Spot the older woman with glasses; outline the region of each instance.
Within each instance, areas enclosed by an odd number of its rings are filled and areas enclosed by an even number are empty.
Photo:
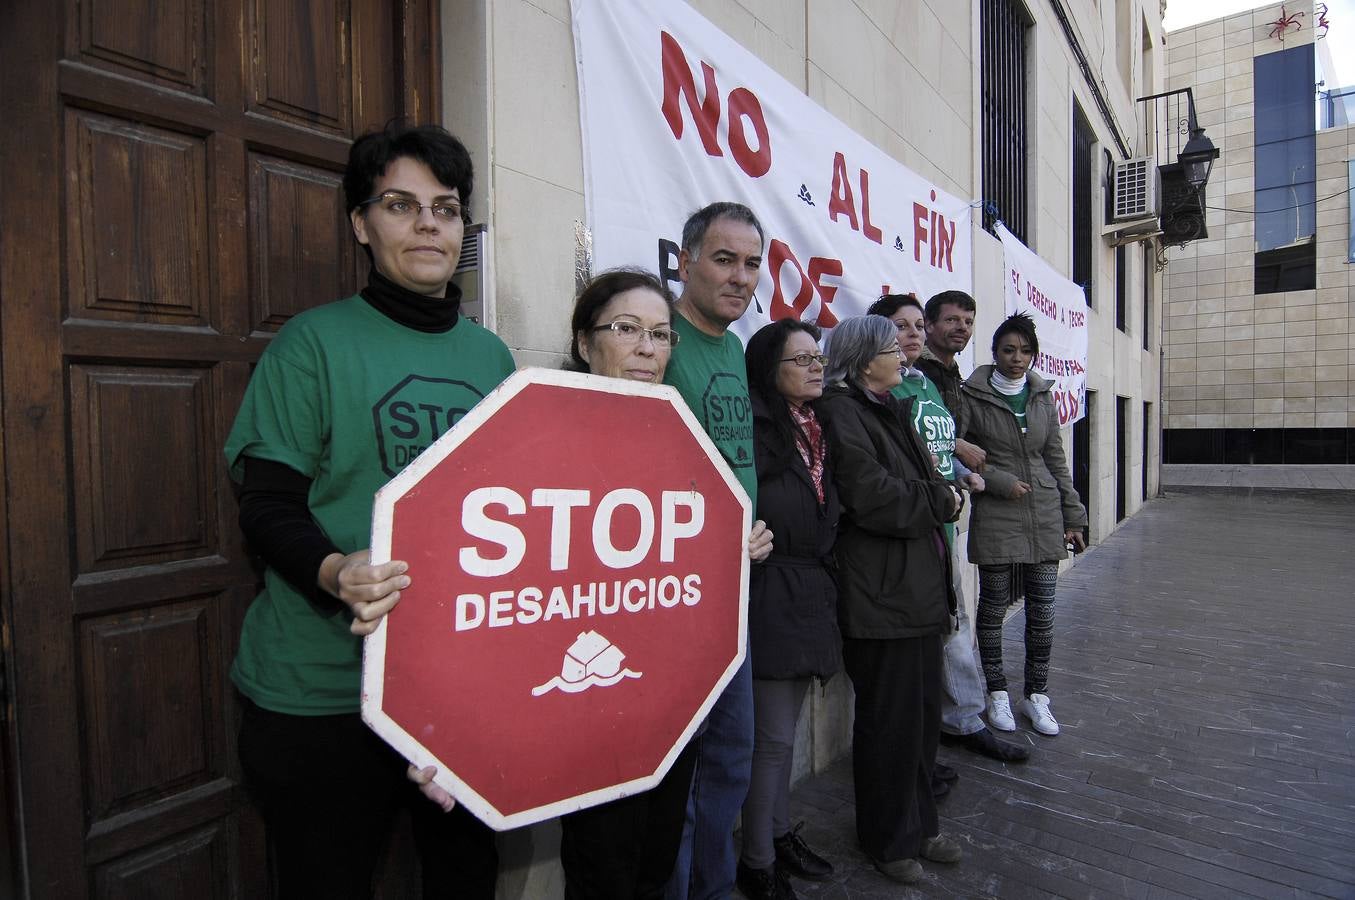
[[[565,873],[565,898],[600,898],[604,900],[659,899],[676,862],[695,759],[694,744],[687,745],[659,784],[649,791],[563,816],[560,856]],[[679,335],[672,327],[672,295],[652,273],[637,269],[616,269],[597,275],[577,297],[572,318],[568,368],[598,375],[660,385]]]
[[[818,350],[819,328],[794,319],[781,319],[760,329],[748,342],[745,359],[754,424],[754,460],[758,477],[757,513],[778,537],[776,551],[750,573],[748,625],[754,697],[754,751],[749,792],[742,809],[742,847],[736,882],[747,900],[794,900],[787,874],[818,881],[831,875],[834,867],[810,848],[789,821],[790,778],[796,728],[802,702],[813,678],[828,679],[841,668],[841,641],[836,622],[837,593],[830,565],[840,508],[822,430],[811,404],[823,394],[825,358]]]
[[[844,660],[856,694],[853,751],[858,840],[881,873],[901,883],[914,883],[924,876],[918,857],[944,863],[958,862],[962,854],[957,841],[941,835],[931,783],[939,736],[943,636],[951,631],[955,609],[943,526],[959,515],[961,496],[936,472],[928,450],[910,425],[912,398],[900,402],[889,391],[900,383],[901,354],[895,324],[880,315],[845,318],[830,335],[828,387],[814,408],[824,423],[843,513],[834,551],[839,575],[839,623],[844,639]]]

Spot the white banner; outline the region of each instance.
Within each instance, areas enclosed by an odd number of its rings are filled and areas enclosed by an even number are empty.
[[[770,320],[794,316],[829,327],[845,316],[862,314],[881,292],[914,292],[923,299],[948,288],[971,292],[971,211],[966,201],[947,194],[862,138],[693,10],[679,0],[572,0],[584,150],[585,190],[595,271],[618,265],[640,265],[657,271],[680,294],[677,272],[681,227],[691,213],[713,201],[736,201],[748,205],[762,221],[768,243],[753,306],[734,328],[744,339]]]
[[[1088,344],[1088,308],[1082,288],[1062,275],[1022,243],[999,222],[995,228],[1003,246],[1006,275],[1006,314],[1027,313],[1035,320],[1040,349],[1031,369],[1055,383],[1054,397],[1061,427],[1075,422],[1085,416],[1085,393]]]

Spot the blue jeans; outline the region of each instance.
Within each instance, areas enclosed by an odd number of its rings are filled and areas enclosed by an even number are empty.
[[[665,900],[725,900],[733,893],[737,861],[733,835],[735,822],[746,797],[750,783],[754,738],[753,700],[750,656],[745,660],[710,712],[704,732],[694,739],[698,747],[682,842],[674,872],[665,891]]]
[[[945,637],[943,645],[941,721],[941,730],[949,734],[966,735],[975,733],[986,727],[981,717],[986,705],[986,684],[981,671],[975,639],[962,593],[961,562],[953,545],[951,551],[954,590],[957,598],[957,615],[958,627],[956,632]]]

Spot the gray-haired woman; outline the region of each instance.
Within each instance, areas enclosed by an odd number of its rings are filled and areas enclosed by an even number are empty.
[[[886,877],[907,884],[924,876],[918,857],[937,862],[958,863],[962,852],[957,842],[941,835],[930,782],[939,738],[943,635],[950,631],[955,605],[942,526],[959,515],[961,496],[937,473],[925,446],[909,424],[911,399],[900,401],[888,393],[900,380],[900,351],[895,324],[880,315],[845,318],[830,335],[828,380],[832,383],[814,407],[825,427],[843,512],[834,551],[839,575],[839,622],[844,640],[844,661],[856,693],[853,751],[858,838],[864,851]]]

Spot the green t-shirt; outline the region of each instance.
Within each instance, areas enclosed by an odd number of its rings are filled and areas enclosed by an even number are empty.
[[[369,547],[374,493],[515,369],[510,352],[496,336],[463,317],[445,334],[424,333],[399,325],[356,296],[301,313],[284,326],[260,358],[226,443],[225,453],[232,477],[242,481],[244,456],[284,463],[311,480],[308,505],[318,525],[345,554]],[[349,713],[359,710],[361,639],[349,633],[350,615],[320,610],[270,567],[265,573],[265,587],[248,609],[231,677],[239,689],[259,706],[297,716]]]
[[[1028,383],[1017,395],[1004,394],[994,388],[997,396],[1003,400],[1013,413],[1021,432],[1025,434],[1027,429],[1026,409],[1030,391]]]
[[[924,375],[919,378],[905,376],[900,384],[892,389],[891,393],[899,399],[914,398],[911,423],[930,451],[938,457],[938,471],[948,480],[952,481],[956,478],[953,461],[956,438],[955,422],[944,402],[936,385]]]
[[[708,336],[679,314],[673,317],[674,327],[681,337],[666,369],[665,382],[677,389],[728,463],[756,509],[757,485],[753,454],[753,424],[742,344],[731,331],[718,338]]]
[[[956,442],[956,428],[954,420],[944,402],[936,384],[924,375],[918,378],[905,375],[899,385],[890,390],[897,399],[914,398],[911,414],[912,425],[932,454],[938,458],[937,468],[941,475],[949,481],[955,481],[954,454]],[[948,541],[953,541],[956,527],[954,523],[946,523],[945,528]]]

